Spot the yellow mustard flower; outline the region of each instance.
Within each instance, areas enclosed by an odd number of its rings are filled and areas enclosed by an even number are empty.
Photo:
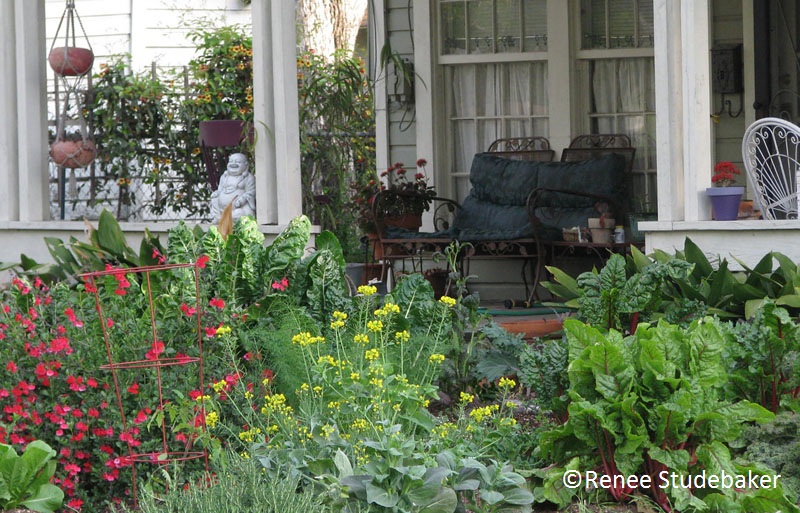
[[[448,296],[442,296],[438,301],[446,306],[451,307],[455,306],[456,302],[457,301],[453,298]]]
[[[365,334],[359,333],[354,336],[354,342],[361,344],[367,344],[369,341],[369,336]]]
[[[377,293],[377,287],[370,285],[362,285],[357,288],[357,293],[367,297],[371,296]]]
[[[367,326],[368,329],[373,332],[379,332],[383,329],[383,325],[382,321],[378,320],[374,320],[372,321],[368,321]]]
[[[402,343],[407,342],[410,338],[410,334],[407,330],[403,330],[403,331],[395,333],[395,340],[398,342]]]
[[[209,412],[205,417],[205,421],[208,428],[214,428],[217,424],[219,421],[219,416],[217,412]]]
[[[377,349],[370,349],[366,351],[364,356],[366,360],[370,361],[374,361],[380,357],[380,351]]]
[[[459,402],[464,404],[468,404],[473,402],[475,398],[476,397],[472,394],[467,393],[462,391],[459,396]]]
[[[435,353],[429,357],[429,361],[432,363],[436,364],[440,364],[445,360],[445,356],[443,354]]]
[[[506,389],[515,388],[516,384],[515,380],[506,377],[502,377],[499,382],[498,386],[501,388]]]

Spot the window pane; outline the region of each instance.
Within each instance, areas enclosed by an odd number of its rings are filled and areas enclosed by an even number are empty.
[[[606,17],[605,0],[582,0],[581,5],[582,49],[606,48]]]
[[[498,2],[496,7],[497,15],[497,52],[516,52],[520,51],[520,43],[522,31],[521,25],[522,23],[521,12],[521,8],[519,0],[507,0]]]
[[[625,48],[634,46],[634,37],[636,24],[635,21],[634,0],[608,0],[609,14],[609,48]]]
[[[644,1],[639,2],[638,25],[639,47],[654,47],[654,18],[652,1]]]
[[[492,0],[478,0],[468,2],[468,29],[469,47],[470,53],[483,53],[494,52],[493,35],[493,25]]]
[[[653,7],[652,0],[581,0],[581,49],[652,47],[654,38]]]
[[[456,3],[442,3],[440,12],[441,14],[442,36],[442,50],[444,54],[462,54],[466,53],[466,24],[465,7],[463,3],[460,2]]]
[[[547,4],[546,0],[528,0],[522,4],[523,9],[524,31],[524,51],[547,51],[547,14],[546,10]]]

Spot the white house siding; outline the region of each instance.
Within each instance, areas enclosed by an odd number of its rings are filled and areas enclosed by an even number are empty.
[[[193,43],[187,36],[190,31],[210,25],[251,24],[251,9],[237,0],[74,0],[76,9],[96,56],[95,68],[115,55],[131,54],[133,70],[140,71],[149,68],[151,62],[156,61],[161,65],[176,66],[185,65],[194,55]],[[46,31],[49,45],[54,35],[65,6],[64,0],[46,0]]]
[[[381,170],[397,162],[413,166],[417,159],[416,144],[416,106],[398,101],[395,95],[402,91],[402,78],[398,79],[393,66],[389,65],[383,70],[378,69],[378,74],[385,74],[385,108],[384,113],[387,125],[388,135],[385,158],[377,163],[378,169]],[[387,4],[385,18],[387,36],[391,43],[392,50],[397,53],[403,58],[414,62],[411,25],[413,18],[413,11],[409,0],[389,0]],[[381,47],[375,50],[380,56]]]
[[[135,73],[153,73],[161,77],[168,77],[170,69],[182,70],[196,54],[190,33],[204,27],[238,24],[244,26],[251,26],[251,9],[237,0],[75,0],[75,9],[78,15],[75,28],[77,46],[91,46],[95,54],[93,73],[98,73],[102,64],[124,58]],[[50,177],[51,218],[59,219],[97,218],[104,208],[115,208],[118,191],[115,183],[104,183],[96,196],[101,201],[90,207],[88,203],[91,194],[88,179],[92,172],[88,169],[69,171],[63,179],[70,184],[59,193],[59,169],[51,165]],[[63,47],[66,34],[66,19],[59,29],[65,6],[64,0],[46,0],[46,33],[48,46]],[[154,216],[145,205],[155,193],[151,185],[135,182],[131,187],[137,202],[122,219],[141,220],[146,219],[173,220],[180,216],[174,213]],[[55,127],[57,115],[55,97],[56,86],[60,89],[59,98],[64,98],[64,84],[56,82],[53,72],[48,67],[48,117],[51,129]],[[176,87],[180,90],[182,83],[179,79]],[[78,122],[67,120],[67,126]],[[86,81],[81,81],[82,88],[86,88]],[[59,200],[62,193],[67,201]],[[58,41],[54,40],[58,30]]]

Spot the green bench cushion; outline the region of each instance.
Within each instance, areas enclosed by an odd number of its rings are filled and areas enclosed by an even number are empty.
[[[546,162],[513,160],[482,153],[474,156],[470,174],[471,190],[453,222],[452,235],[462,240],[505,240],[534,237],[526,207],[527,197],[537,187],[571,190],[579,192],[602,195],[621,200],[625,198],[625,159],[622,155],[610,154],[597,159],[575,162]],[[545,230],[545,236],[550,239],[561,238],[561,228],[586,224],[586,219],[594,214],[594,199],[564,194],[547,195],[541,209],[542,217],[548,220]]]

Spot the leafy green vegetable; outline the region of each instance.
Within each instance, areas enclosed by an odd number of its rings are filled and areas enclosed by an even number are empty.
[[[49,482],[55,473],[56,465],[56,451],[43,441],[37,440],[28,444],[23,454],[19,456],[11,445],[0,444],[0,508],[4,511],[24,507],[40,513],[51,513],[60,508],[65,494],[59,488]]]

